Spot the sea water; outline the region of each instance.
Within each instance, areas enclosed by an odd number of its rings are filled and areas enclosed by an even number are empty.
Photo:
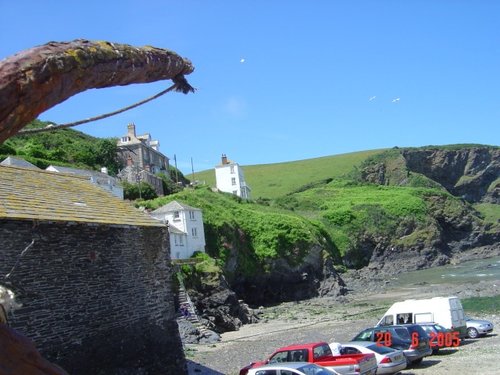
[[[399,275],[395,278],[400,286],[422,283],[424,280],[426,284],[457,283],[477,283],[484,280],[485,281],[500,280],[500,256],[490,258],[468,261],[455,265],[448,265],[410,272]]]

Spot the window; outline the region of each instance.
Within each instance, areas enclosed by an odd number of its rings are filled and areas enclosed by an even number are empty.
[[[192,235],[193,237],[197,237],[197,228],[192,228]]]
[[[274,356],[270,358],[269,363],[284,362],[289,362],[288,358],[289,356],[289,352],[287,351],[282,351],[284,352],[279,352],[274,355]]]
[[[121,142],[128,142],[130,141],[130,137],[126,136],[125,136],[121,138]]]
[[[182,235],[180,236],[179,237],[179,246],[183,246],[183,239]]]
[[[397,335],[401,338],[405,340],[407,340],[411,339],[411,338],[410,334],[406,328],[396,328],[395,331]]]
[[[392,315],[388,315],[386,316],[385,316],[381,324],[383,326],[388,325],[392,325],[394,324],[393,317]]]
[[[234,167],[232,164],[230,167],[230,173],[233,174],[235,173]]]
[[[174,240],[174,245],[177,246],[178,244],[178,236],[175,234],[173,234]]]
[[[256,372],[256,375],[277,375],[277,370],[260,370]]]
[[[236,185],[236,178],[234,177],[232,177],[231,180],[232,185]]]
[[[401,314],[397,314],[397,320],[398,324],[405,324],[412,323],[412,313],[403,313]]]
[[[180,216],[179,211],[174,211],[173,218],[174,216],[174,220],[179,220],[180,218]]]
[[[362,332],[356,336],[354,341],[370,341],[373,331],[373,329],[369,329]]]
[[[193,211],[189,211],[189,217],[191,220],[195,220],[195,212]]]
[[[357,349],[353,347],[345,346],[343,348],[343,354],[357,354],[362,353]]]

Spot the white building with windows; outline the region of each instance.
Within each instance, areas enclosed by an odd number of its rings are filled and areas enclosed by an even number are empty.
[[[176,201],[173,201],[151,212],[151,216],[156,219],[161,220],[167,223],[169,230],[171,259],[189,259],[195,251],[205,252],[205,240],[202,210],[180,203]]]
[[[243,171],[239,164],[229,160],[225,154],[222,154],[221,164],[215,167],[216,181],[216,186],[218,190],[236,195],[244,199],[251,199],[251,189],[246,183]]]

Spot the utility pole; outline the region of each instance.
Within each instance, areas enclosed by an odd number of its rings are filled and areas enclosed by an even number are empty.
[[[142,199],[141,190],[141,179],[140,172],[138,172],[136,176],[136,180],[138,185],[139,193],[139,199]]]
[[[174,158],[175,170],[175,174],[176,179],[175,181],[177,185],[179,181],[178,180],[178,170],[177,165],[176,154],[174,154]]]
[[[192,174],[192,184],[194,184],[194,170],[193,163],[193,159],[191,156],[191,160]]]

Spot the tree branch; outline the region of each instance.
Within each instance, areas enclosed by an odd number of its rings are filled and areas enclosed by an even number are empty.
[[[186,93],[194,91],[183,76],[194,72],[194,67],[190,61],[169,50],[149,46],[139,47],[102,41],[91,41],[78,39],[70,42],[52,42],[26,50],[0,61],[0,144],[13,135],[43,112],[76,94],[92,88],[101,88],[139,83],[146,83],[170,79],[177,85],[177,90]]]

